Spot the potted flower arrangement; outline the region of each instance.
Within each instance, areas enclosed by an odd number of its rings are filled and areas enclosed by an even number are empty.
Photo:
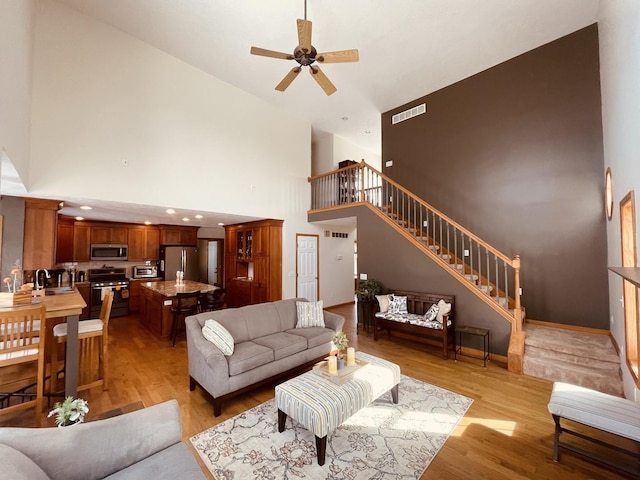
[[[54,405],[54,409],[49,412],[48,417],[56,416],[55,423],[60,427],[72,425],[78,423],[82,423],[84,420],[84,416],[89,412],[88,403],[84,400],[79,398],[75,399],[71,396],[67,396],[62,403],[58,402]]]
[[[339,350],[337,355],[338,359],[338,369],[344,368],[344,352],[348,346],[348,340],[346,334],[342,331],[337,331],[332,340],[333,344]]]
[[[374,279],[368,279],[366,280],[360,280],[356,291],[358,326],[362,325],[368,332],[369,326],[373,324],[373,315],[375,311],[376,295],[382,294],[383,288],[382,283]]]

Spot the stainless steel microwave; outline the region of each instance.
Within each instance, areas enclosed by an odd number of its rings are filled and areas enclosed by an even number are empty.
[[[126,261],[128,258],[128,245],[124,244],[91,244],[91,250],[90,259],[99,261],[102,260],[119,260]]]

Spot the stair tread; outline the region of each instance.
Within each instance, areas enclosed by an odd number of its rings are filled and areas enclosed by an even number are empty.
[[[548,350],[553,350],[564,353],[611,362],[619,362],[619,357],[609,337],[605,335],[542,326],[531,324],[525,324],[524,329],[526,333],[525,340],[525,346],[532,346]]]
[[[612,375],[611,371],[601,371],[590,366],[586,366],[579,364],[569,363],[550,358],[536,357],[527,356],[526,351],[523,360],[523,374],[555,382],[564,382],[619,396],[623,395],[622,379],[619,370],[617,375]]]
[[[528,344],[524,354],[530,358],[535,358],[550,359],[558,362],[562,362],[584,366],[590,368],[596,369],[602,372],[610,372],[617,373],[620,369],[620,362],[618,357],[613,361],[604,360],[600,357],[594,358],[568,353],[536,347]]]

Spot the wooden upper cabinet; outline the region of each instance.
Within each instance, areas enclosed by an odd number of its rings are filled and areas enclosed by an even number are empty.
[[[149,260],[154,261],[158,260],[159,256],[160,232],[157,227],[135,226],[137,227],[129,227],[128,232],[128,261],[145,261]]]
[[[56,263],[70,262],[74,261],[74,219],[67,217],[58,217],[56,250]]]
[[[128,233],[127,228],[123,226],[92,226],[91,231],[91,244],[126,244]]]
[[[32,199],[25,199],[24,241],[23,242],[23,270],[32,270],[45,268],[50,269],[54,266],[55,262],[57,227],[57,211],[59,207],[59,201]]]
[[[162,225],[160,228],[160,245],[172,245],[195,246],[197,245],[197,235],[198,227],[190,227],[167,225]]]
[[[85,262],[90,261],[90,242],[91,227],[80,222],[76,222],[74,225],[73,248],[73,262]]]

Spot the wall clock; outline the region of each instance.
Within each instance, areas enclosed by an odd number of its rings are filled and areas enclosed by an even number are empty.
[[[613,210],[613,204],[612,181],[612,176],[611,169],[609,166],[606,171],[605,178],[605,206],[607,217],[611,221]]]

